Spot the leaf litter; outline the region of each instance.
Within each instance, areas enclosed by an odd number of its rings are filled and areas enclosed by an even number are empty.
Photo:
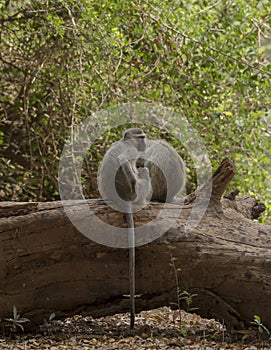
[[[240,332],[238,341],[233,341],[222,324],[212,319],[205,319],[196,314],[188,313],[184,311],[174,310],[168,307],[163,307],[156,309],[137,313],[135,331],[129,332],[129,313],[119,314],[98,318],[94,318],[90,316],[78,315],[68,318],[63,321],[58,321],[53,333],[50,336],[41,334],[21,334],[16,336],[15,339],[5,338],[0,338],[0,349],[6,350],[28,350],[35,349],[44,350],[48,349],[53,350],[71,349],[76,350],[102,349],[148,350],[157,349],[184,350],[188,349],[199,350],[211,350],[215,349],[222,350],[227,349],[246,350],[271,349],[271,344],[266,343],[258,338],[258,332],[254,329],[250,329],[246,331]]]

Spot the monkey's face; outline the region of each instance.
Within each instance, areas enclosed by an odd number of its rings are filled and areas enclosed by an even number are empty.
[[[145,133],[143,137],[143,135],[139,137],[136,137],[135,139],[136,143],[136,147],[138,151],[145,151],[146,147],[146,142]]]
[[[141,129],[137,128],[133,128],[126,130],[123,137],[124,141],[127,141],[131,144],[140,152],[145,151],[146,147],[146,135]]]

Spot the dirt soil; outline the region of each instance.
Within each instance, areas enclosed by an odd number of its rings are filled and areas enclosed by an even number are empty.
[[[198,349],[202,350],[215,349],[240,349],[244,350],[271,349],[271,343],[261,337],[263,337],[255,327],[241,332],[233,332],[230,336],[224,326],[220,323],[212,319],[204,319],[197,315],[181,311],[181,318],[178,310],[172,310],[168,307],[164,307],[157,309],[148,311],[144,311],[137,315],[135,330],[131,333],[129,330],[129,314],[118,314],[97,319],[95,319],[89,316],[79,315],[60,321],[54,320],[45,322],[36,334],[16,334],[12,337],[8,336],[0,338],[0,349],[16,350],[45,349],[57,350],[66,349],[82,350],[97,349],[119,349],[132,350],[167,349],[174,350],[185,349]]]

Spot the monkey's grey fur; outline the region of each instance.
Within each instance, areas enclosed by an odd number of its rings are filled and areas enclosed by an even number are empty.
[[[185,166],[184,162],[175,149],[166,142],[161,140],[147,140],[146,149],[144,153],[144,159],[143,165],[149,169],[152,188],[152,201],[175,202],[176,200],[175,195],[185,186],[186,176]]]
[[[121,140],[114,143],[107,152],[104,158],[98,174],[98,180],[99,190],[103,198],[110,201],[118,202],[118,210],[125,212],[125,204],[118,201],[119,196],[124,201],[132,201],[143,204],[148,201],[152,190],[151,201],[175,202],[177,193],[185,186],[186,176],[185,166],[184,162],[175,149],[166,142],[162,140],[145,140],[143,131],[138,128],[127,129]],[[144,169],[142,173],[141,167],[145,167],[149,169],[149,176],[151,180],[151,187],[148,181],[148,177]],[[115,179],[111,174],[116,174]]]

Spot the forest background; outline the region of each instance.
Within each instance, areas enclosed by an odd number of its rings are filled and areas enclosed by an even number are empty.
[[[238,188],[243,195],[251,195],[264,202],[268,208],[262,218],[262,222],[271,222],[271,6],[270,0],[202,0],[138,1],[45,0],[21,1],[1,0],[0,13],[1,46],[0,55],[1,74],[0,79],[0,201],[47,201],[59,199],[58,188],[58,164],[65,141],[78,124],[93,113],[121,103],[142,102],[158,103],[183,115],[198,132],[208,151],[214,169],[226,155],[233,160],[238,170],[230,189]],[[82,173],[85,192],[89,198],[98,197],[96,178],[98,165],[106,149],[114,140],[116,130],[110,130],[92,146]],[[152,137],[166,137],[186,160],[190,190],[196,187],[196,174],[193,163],[183,146],[166,133],[150,128],[149,132]]]

